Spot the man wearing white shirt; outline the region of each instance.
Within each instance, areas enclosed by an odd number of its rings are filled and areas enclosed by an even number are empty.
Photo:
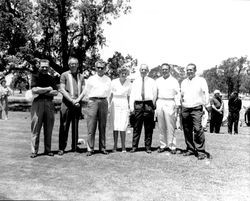
[[[98,123],[99,135],[99,150],[104,154],[109,154],[106,150],[106,126],[108,110],[108,102],[107,98],[110,96],[111,90],[111,80],[108,76],[104,75],[106,69],[104,61],[97,61],[95,65],[97,73],[89,78],[87,81],[85,89],[83,93],[87,96],[88,100],[88,104],[87,109],[88,107],[87,124],[88,131],[87,148],[87,156],[91,156],[94,152],[95,134],[97,125]]]
[[[200,160],[204,159],[208,156],[205,151],[205,136],[202,127],[202,122],[203,106],[208,107],[209,105],[209,99],[208,86],[206,80],[203,78],[195,75],[196,71],[196,65],[192,63],[186,66],[187,78],[182,81],[181,86],[181,92],[182,112],[181,116],[186,145],[187,145],[186,152],[182,155],[186,156],[195,155]]]
[[[160,146],[158,150],[158,153],[164,152],[165,150],[170,149],[171,154],[176,154],[176,139],[175,134],[176,122],[177,116],[179,112],[180,102],[180,86],[178,82],[175,78],[170,75],[170,68],[171,68],[169,64],[164,63],[161,67],[162,76],[156,80],[157,90],[157,97],[156,108],[158,123],[160,134]]]
[[[130,97],[130,111],[134,113],[135,117],[135,121],[133,135],[132,148],[131,153],[137,152],[140,137],[142,128],[144,124],[145,134],[145,147],[147,153],[151,153],[152,136],[154,127],[154,115],[155,103],[157,94],[157,90],[155,81],[151,78],[147,76],[149,70],[147,64],[142,64],[140,67],[140,75],[142,75],[133,81]]]

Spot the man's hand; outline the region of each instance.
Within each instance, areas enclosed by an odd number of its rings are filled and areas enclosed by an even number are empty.
[[[72,99],[71,101],[74,106],[76,107],[80,107],[80,104],[77,99]]]
[[[48,87],[47,88],[48,91],[52,91],[54,89],[50,86]]]

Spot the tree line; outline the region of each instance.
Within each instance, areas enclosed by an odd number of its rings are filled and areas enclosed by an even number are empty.
[[[100,57],[99,49],[106,44],[106,40],[103,28],[104,23],[112,25],[112,20],[129,13],[132,9],[129,3],[130,0],[37,0],[33,1],[29,0],[1,0],[0,5],[0,72],[5,74],[13,73],[15,82],[13,86],[19,85],[29,87],[23,84],[27,79],[29,74],[37,71],[39,59],[48,59],[52,68],[51,73],[59,75],[68,69],[68,60],[70,56],[78,57],[80,68],[87,78],[94,73],[94,64]],[[249,76],[245,73],[249,66],[249,62],[246,57],[242,57],[238,58],[234,57],[223,61],[221,65],[212,68],[203,72],[203,75],[207,81],[211,92],[215,89],[219,89],[224,93],[230,94],[234,90],[245,93],[250,93],[250,81]],[[107,74],[112,78],[118,77],[117,69],[124,64],[133,71],[134,67],[137,66],[137,60],[130,55],[123,56],[120,52],[115,52],[113,56],[106,61],[108,68]],[[172,65],[173,68],[172,73],[179,81],[183,80],[185,76],[185,68],[177,65]],[[160,76],[159,66],[151,70],[150,76],[155,78]]]

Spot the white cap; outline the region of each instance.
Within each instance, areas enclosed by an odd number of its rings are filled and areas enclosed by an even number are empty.
[[[221,94],[219,90],[216,89],[214,92],[214,94]]]

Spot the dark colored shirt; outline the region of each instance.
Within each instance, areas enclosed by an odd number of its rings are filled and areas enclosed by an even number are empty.
[[[238,112],[240,111],[242,106],[242,102],[241,99],[240,99],[237,97],[231,97],[229,100],[228,104],[229,112]]]
[[[57,90],[56,82],[54,78],[54,77],[50,76],[52,75],[38,73],[36,74],[32,74],[31,84],[31,88],[36,87],[51,87],[55,90]],[[44,98],[51,99],[52,101],[53,97],[54,96],[49,96],[44,94],[40,94],[34,99],[39,99]]]
[[[212,104],[210,105],[214,105],[217,109],[221,109],[220,108],[222,104],[222,100],[219,98],[213,97],[210,102]]]
[[[248,108],[247,109],[245,113],[245,120],[249,125],[250,121],[250,107]]]

